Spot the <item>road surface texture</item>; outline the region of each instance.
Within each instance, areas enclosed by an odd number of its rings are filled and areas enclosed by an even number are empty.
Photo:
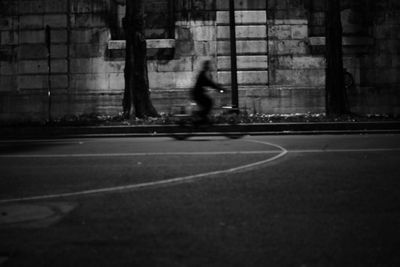
[[[179,141],[169,138],[100,138],[0,141],[0,266],[253,266],[400,266],[400,135],[381,135],[257,136],[233,140],[222,137],[200,137]]]

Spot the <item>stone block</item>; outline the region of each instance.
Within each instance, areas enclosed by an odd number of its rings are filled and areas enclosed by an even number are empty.
[[[238,56],[237,59],[237,66],[239,70],[246,69],[264,69],[264,70],[268,68],[268,56],[266,55],[255,55],[253,56]],[[218,57],[218,69],[221,70],[226,70],[231,68],[231,63],[230,56],[222,56]]]
[[[109,40],[108,43],[108,49],[111,50],[122,50],[126,48],[126,41],[124,40]]]
[[[19,75],[17,79],[18,83],[18,89],[39,89],[46,88],[48,87],[47,82],[47,75]]]
[[[15,49],[11,46],[1,46],[0,49],[0,61],[15,61],[16,59],[16,49]]]
[[[194,55],[194,42],[190,40],[186,41],[182,40],[177,40],[176,43],[175,51],[177,55],[183,56],[187,56]]]
[[[193,72],[176,72],[178,73],[174,73],[175,78],[175,84],[176,82],[175,88],[192,88],[194,85],[196,79],[197,73]]]
[[[20,29],[43,29],[44,25],[44,16],[42,15],[23,15],[25,16],[20,16],[20,22],[19,20]]]
[[[47,91],[48,85],[48,75],[19,75],[17,79],[18,83],[18,88],[21,89],[27,90],[32,89],[46,89]],[[56,75],[54,74],[50,76],[51,85],[52,89],[64,89],[68,87],[68,76],[66,75]]]
[[[107,90],[110,89],[110,83],[113,77],[108,76],[110,75],[104,74],[75,74],[71,76],[71,87],[75,90],[80,92],[85,91]]]
[[[68,61],[65,59],[54,59],[50,61],[52,62],[51,63],[52,73],[67,73],[68,71]]]
[[[249,25],[243,26],[236,26],[236,38],[241,39],[239,38],[245,39],[243,38],[260,39],[265,39],[266,37],[266,26],[264,25]],[[220,39],[230,39],[230,30],[229,26],[218,26],[217,31],[217,38]]]
[[[41,74],[48,73],[48,64],[46,60],[20,60],[22,61],[18,61],[18,73],[21,74]]]
[[[312,25],[319,26],[324,26],[325,24],[325,12],[319,12],[314,11],[311,15],[312,17],[311,22],[312,20]]]
[[[215,54],[216,49],[215,46],[216,42],[202,41],[195,41],[194,44],[194,55],[201,56],[205,56]]]
[[[325,58],[321,56],[320,57],[314,56],[278,56],[277,59],[277,66],[275,66],[279,69],[324,69],[326,64],[325,63]]]
[[[0,92],[10,92],[15,91],[17,87],[16,76],[14,75],[3,75],[3,74],[3,66],[1,71],[0,88]]]
[[[90,43],[91,38],[92,34],[92,30],[90,29],[73,29],[75,30],[71,30],[71,42],[74,43]]]
[[[392,58],[392,67],[397,68],[399,68],[400,66],[400,57],[399,55],[397,56]]]
[[[163,89],[176,88],[176,80],[175,73],[169,72],[149,72],[148,76],[149,78],[149,85],[151,89],[161,88]]]
[[[67,41],[68,35],[67,30],[52,30],[51,33],[51,43],[67,43]]]
[[[70,69],[71,73],[76,74],[87,74],[93,72],[91,71],[92,67],[92,62],[90,58],[71,58],[70,63]]]
[[[400,78],[399,74],[400,69],[398,68],[381,68],[377,74],[374,80],[374,84],[377,85],[400,84]]]
[[[18,58],[18,59],[22,60],[27,59],[47,59],[48,55],[48,51],[46,46],[43,42],[42,44],[22,44],[17,48]],[[66,58],[67,56],[67,50],[68,48],[66,44],[54,44],[52,45],[51,46],[51,57],[54,58]]]
[[[267,52],[267,42],[264,40],[254,40],[242,41],[240,40],[236,42],[237,49],[237,53],[240,54],[266,54]],[[229,55],[230,53],[230,42],[228,41],[218,41],[218,52],[217,50],[218,55]]]
[[[267,20],[267,15],[265,10],[250,10],[248,11],[235,11],[235,19],[236,25],[245,24],[266,24]],[[217,24],[228,24],[229,26],[229,12],[227,11],[217,11]]]
[[[104,28],[96,28],[94,29],[86,28],[84,29],[76,29],[71,31],[71,42],[74,43],[82,43],[101,44],[105,44],[109,42],[110,38],[110,33],[108,29]],[[124,48],[117,48],[120,49],[124,49],[125,47],[125,43],[123,47]],[[113,49],[113,47],[109,47],[109,49]],[[114,40],[113,40],[113,42],[118,42]]]
[[[48,52],[45,44],[22,44],[17,48],[18,58],[19,60],[30,59],[43,59],[47,57]]]
[[[0,34],[0,45],[17,45],[19,40],[18,36],[18,32],[17,31],[13,31],[9,30],[11,31],[1,31]]]
[[[289,25],[271,25],[268,30],[270,40],[271,39],[277,39],[281,40],[286,39],[291,39],[292,35],[291,26]]]
[[[122,72],[120,73],[112,73],[108,74],[109,84],[109,89],[113,90],[117,89],[122,90],[125,88],[125,84],[124,73]]]
[[[326,38],[324,37],[310,37],[309,40],[310,45],[313,46],[324,46],[326,42]]]
[[[375,57],[374,64],[374,66],[381,69],[382,68],[390,68],[392,65],[392,60],[394,59],[393,55],[389,54],[382,54],[378,57]]]
[[[191,28],[191,34],[194,41],[208,41],[215,40],[216,38],[215,30],[215,26],[198,26],[200,27],[195,27]]]
[[[164,89],[162,90],[180,88],[182,89],[191,88],[193,85],[197,74],[194,72],[149,72],[149,81],[151,89]]]
[[[14,16],[1,16],[0,19],[0,31],[4,31],[13,30],[18,28],[19,22],[18,17]]]
[[[324,91],[320,88],[314,88],[304,87],[294,88],[269,86],[263,90],[259,90],[251,88],[246,88],[246,92],[254,90],[259,92],[254,92],[252,97],[242,97],[240,102],[241,106],[246,107],[250,113],[282,114],[307,113],[319,113],[324,112]]]
[[[45,16],[44,14],[43,24],[44,26],[48,25],[52,28],[66,28],[67,26],[67,15],[65,14],[46,14]]]
[[[282,40],[278,41],[270,41],[270,52],[271,54],[280,55],[304,55],[308,54],[308,45],[305,41],[295,40]]]
[[[374,84],[376,79],[377,73],[376,69],[375,69],[368,67],[363,67],[361,72],[360,75],[360,83],[365,85],[366,84]]]
[[[389,39],[387,40],[382,40],[378,41],[378,39],[375,43],[376,47],[376,52],[378,52],[380,54],[400,54],[400,46],[397,44],[399,43],[398,40],[393,39]]]
[[[192,39],[192,34],[189,26],[185,26],[179,25],[179,23],[178,22],[175,28],[175,38],[182,41],[187,41]]]
[[[343,46],[360,46],[373,45],[374,43],[373,39],[369,37],[348,37],[344,36],[342,42],[343,42]]]
[[[19,33],[19,38],[20,44],[32,44],[45,43],[45,34],[44,30],[24,30]]]
[[[99,57],[101,58],[92,58],[90,59],[91,67],[91,73],[100,73],[98,74],[106,73],[107,71],[107,65],[108,65],[106,61],[105,61],[103,57]]]
[[[106,21],[105,20],[104,16],[100,15],[102,14],[82,13],[84,14],[75,14],[71,15],[71,24],[72,28],[95,28],[102,27],[107,28],[108,26]]]
[[[18,1],[18,10],[19,14],[38,14],[43,13],[44,7],[45,6],[44,3],[45,0],[27,0],[23,1]]]
[[[64,89],[68,88],[69,83],[68,79],[69,81],[68,75],[56,74],[58,75],[53,74],[52,76],[51,74],[51,86],[53,90],[56,89]],[[47,80],[47,77],[46,78]]]
[[[65,44],[56,44],[51,46],[51,57],[54,58],[67,58],[68,54],[68,46]]]
[[[44,11],[47,13],[66,13],[68,10],[68,0],[58,0],[56,1],[44,1]]]
[[[238,10],[242,10],[257,9],[261,9],[265,10],[266,8],[266,2],[268,1],[262,0],[256,0],[246,1],[240,0],[236,0],[234,1],[235,9]],[[223,0],[217,0],[216,2],[216,6],[217,10],[229,10],[229,1]]]
[[[149,49],[153,49],[170,48],[174,48],[175,46],[175,39],[147,39],[146,42],[146,47]]]
[[[218,70],[217,69],[217,60],[211,56],[194,56],[193,55],[192,60],[193,72],[194,70],[197,74],[203,67],[203,63],[207,60],[207,61],[211,61],[211,69],[214,71]]]
[[[2,0],[2,12],[1,10],[2,15],[6,16],[10,15],[14,15],[18,13],[19,8],[18,3],[19,5],[18,1],[12,0]]]
[[[0,73],[1,79],[2,79],[4,75],[14,75],[16,72],[16,64],[13,62],[4,61],[0,61]]]
[[[308,25],[308,20],[306,19],[275,19],[273,20],[269,20],[268,23],[270,25]]]
[[[312,86],[310,87],[324,86],[325,82],[325,70],[320,70],[317,69],[313,70],[275,70],[275,77],[274,84],[278,85],[282,85],[289,86],[289,85],[296,86]]]
[[[237,75],[238,83],[242,85],[266,85],[268,82],[268,72],[266,71],[238,71]],[[230,71],[219,71],[218,74],[218,82],[224,85],[230,85],[231,83],[231,75]]]
[[[107,61],[107,66],[106,73],[123,73],[125,68],[125,61],[109,61],[108,63]],[[149,72],[153,70],[152,69],[151,65],[153,65],[151,61],[148,61],[148,69]]]
[[[213,57],[217,55],[218,47],[218,42],[216,41],[211,41],[213,42],[209,42],[209,47],[210,51],[209,51],[210,53],[204,56],[211,56]]]
[[[70,7],[71,12],[76,13],[90,13],[94,10],[92,8],[93,2],[94,1],[88,0],[71,0]]]
[[[157,71],[160,72],[189,72],[193,70],[193,61],[192,57],[181,57],[181,58],[168,61],[159,61],[157,65]]]
[[[308,25],[293,25],[291,28],[291,38],[294,39],[304,39],[308,38]]]
[[[157,72],[158,65],[160,61],[156,59],[151,60],[151,59],[149,60],[148,58],[147,63],[148,72]],[[125,64],[125,63],[121,61],[123,63],[123,67],[122,69],[124,72]],[[163,60],[162,62],[164,62]]]
[[[71,45],[71,57],[76,58],[96,58],[104,56],[104,54],[107,48],[106,45],[100,46],[102,45],[82,44],[73,44],[75,45]]]

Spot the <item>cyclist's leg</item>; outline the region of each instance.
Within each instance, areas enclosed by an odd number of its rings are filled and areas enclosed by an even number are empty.
[[[212,99],[205,95],[200,98],[197,99],[197,103],[199,107],[198,115],[200,120],[199,119],[199,123],[208,123],[209,121],[208,116],[212,108],[213,102],[212,104]]]

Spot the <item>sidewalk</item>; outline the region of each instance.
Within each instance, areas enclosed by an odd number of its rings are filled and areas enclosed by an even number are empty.
[[[7,126],[1,128],[0,135],[0,139],[39,138],[63,138],[88,137],[160,137],[183,133],[193,135],[227,135],[231,134],[252,135],[283,135],[296,134],[365,134],[388,133],[400,133],[400,121],[372,121],[368,122],[299,122],[239,124],[235,125],[223,124],[218,124],[208,127],[196,129],[188,127],[181,127],[177,125],[128,125],[106,126]]]

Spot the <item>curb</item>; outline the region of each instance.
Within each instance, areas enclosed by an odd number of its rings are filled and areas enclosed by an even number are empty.
[[[195,129],[188,127],[182,127],[175,125],[145,125],[123,126],[70,126],[66,127],[48,126],[24,127],[5,127],[1,129],[0,137],[2,139],[41,138],[62,138],[85,137],[149,137],[153,136],[155,137],[170,136],[176,134],[186,134],[203,136],[206,135],[233,135],[237,134],[246,135],[276,135],[323,134],[368,134],[391,133],[400,133],[400,121],[386,121],[384,122],[312,122],[290,123],[247,124],[241,124],[235,125],[223,124],[213,125],[209,127]]]

